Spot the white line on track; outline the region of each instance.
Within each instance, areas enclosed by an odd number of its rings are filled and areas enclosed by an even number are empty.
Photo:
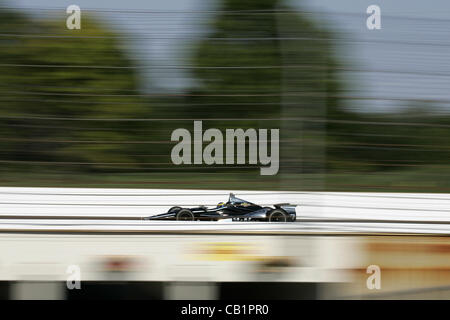
[[[0,230],[79,230],[146,231],[185,231],[194,230],[205,231],[224,230],[228,231],[327,232],[385,232],[450,234],[450,225],[437,222],[450,222],[450,194],[386,193],[326,192],[292,192],[264,191],[148,189],[105,189],[83,188],[12,188],[0,187]],[[234,192],[238,197],[262,205],[287,202],[298,204],[297,215],[300,220],[295,223],[235,222],[227,220],[212,222],[142,221],[141,218],[164,212],[174,205],[182,206],[215,205],[219,202],[226,201],[229,192]],[[379,220],[384,222],[336,222],[347,219]],[[301,219],[332,219],[333,221],[302,222]],[[36,219],[43,216],[47,219]],[[406,219],[410,223],[402,223]]]

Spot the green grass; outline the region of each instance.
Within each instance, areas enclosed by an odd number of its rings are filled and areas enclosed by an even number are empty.
[[[279,174],[275,176],[260,176],[259,172],[251,173],[221,172],[223,173],[180,173],[120,173],[115,174],[107,173],[84,174],[68,173],[49,170],[38,172],[1,171],[0,176],[0,186],[35,187],[74,187],[97,188],[161,188],[194,189],[261,190],[318,191],[367,191],[390,192],[450,192],[450,170],[438,167],[426,167],[410,170],[404,170],[363,173],[336,173],[323,175],[317,174]]]

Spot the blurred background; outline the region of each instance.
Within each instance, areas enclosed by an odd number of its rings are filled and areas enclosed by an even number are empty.
[[[131,1],[125,6],[119,1],[78,1],[82,11],[82,30],[67,30],[66,23],[68,1],[9,1],[1,0],[0,100],[2,184],[13,186],[82,186],[167,187],[190,188],[197,187],[284,190],[346,190],[436,192],[448,192],[449,124],[448,110],[450,75],[448,31],[450,22],[443,13],[448,4],[442,0],[431,8],[422,2],[399,1],[394,4],[382,0],[382,30],[368,30],[366,24],[368,1],[245,1],[186,1],[152,2]],[[192,130],[194,120],[203,120],[203,128],[280,128],[281,169],[275,177],[260,177],[257,166],[176,166],[170,161],[171,131],[180,127]]]
[[[366,9],[373,1],[333,0],[240,0],[102,1],[0,0],[0,186],[5,187],[104,188],[290,191],[295,192],[341,192],[442,193],[441,199],[415,195],[413,204],[407,210],[403,201],[395,210],[406,210],[402,216],[406,220],[416,205],[431,208],[425,219],[445,220],[438,238],[350,238],[343,242],[333,239],[294,237],[298,246],[283,252],[292,241],[279,232],[260,246],[265,247],[271,243],[284,249],[262,253],[255,250],[253,261],[274,262],[273,256],[283,255],[281,268],[299,268],[285,298],[363,298],[369,294],[362,279],[369,263],[381,264],[389,270],[388,278],[398,281],[384,298],[415,297],[449,298],[449,241],[441,235],[448,235],[450,174],[450,52],[449,1],[377,1],[381,9],[381,30],[368,30]],[[276,176],[260,176],[259,165],[174,165],[169,157],[176,142],[169,141],[172,131],[180,127],[193,131],[193,120],[203,120],[203,128],[257,128],[280,128],[280,170]],[[105,243],[121,240],[97,238],[90,243],[104,249],[92,253],[86,248],[65,259],[60,254],[36,256],[35,261],[50,263],[43,275],[53,274],[54,263],[61,265],[74,259],[89,268],[90,281],[113,281],[94,267],[103,256],[133,256],[129,246],[113,248]],[[140,297],[176,298],[193,289],[177,283],[194,279],[149,273],[132,278],[136,287],[114,287],[122,298],[144,290]],[[163,255],[158,248],[177,244],[173,237],[160,243],[151,236],[142,239],[151,249],[136,249],[137,260],[161,253],[165,265],[174,267],[174,274],[183,273],[184,248]],[[252,280],[252,276],[236,279],[213,277],[205,279],[200,277],[199,296],[205,298],[235,297],[242,287],[210,284]],[[0,293],[5,298],[34,297],[32,292],[42,292],[42,287],[31,288],[26,283],[40,277],[19,278],[26,284],[24,288],[13,274],[5,271]],[[28,248],[17,246],[20,237],[6,240],[4,265],[27,265]],[[48,236],[38,251],[64,252],[63,248],[84,240]],[[72,3],[81,7],[81,30],[68,30],[66,7]],[[229,236],[210,235],[205,239],[191,239],[185,241],[228,242],[248,243]],[[92,285],[89,297],[104,296],[109,289]],[[49,297],[77,298],[77,293],[63,294],[51,286]],[[313,264],[291,263],[289,259],[308,259],[309,255],[316,257]],[[329,256],[334,249],[350,256],[341,266],[339,255]],[[363,202],[376,211],[385,200]],[[319,243],[320,250],[304,249],[310,242]],[[8,199],[1,204],[5,215],[9,215]],[[139,281],[155,281],[155,291]],[[329,283],[354,284],[345,290]],[[15,210],[26,213],[29,207],[21,203]],[[426,226],[411,233],[429,232],[430,226]],[[23,240],[31,245],[36,240],[29,235]],[[246,268],[239,262],[233,266],[240,272]],[[35,274],[24,266],[21,275]],[[54,241],[60,242],[62,247],[50,249]],[[165,287],[167,281],[176,281],[174,286]],[[332,272],[322,278],[322,269]],[[380,217],[366,213],[363,218]],[[256,289],[248,294],[269,291]],[[122,285],[128,278],[119,276]],[[259,263],[251,270],[261,270]],[[132,273],[139,272],[126,264]]]

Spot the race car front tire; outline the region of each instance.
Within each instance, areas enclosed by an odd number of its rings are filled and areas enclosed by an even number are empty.
[[[181,209],[176,215],[176,220],[185,221],[193,221],[194,219],[194,215],[191,210],[185,209]]]

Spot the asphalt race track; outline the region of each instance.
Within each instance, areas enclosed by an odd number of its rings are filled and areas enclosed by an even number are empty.
[[[0,232],[91,233],[187,233],[249,233],[302,234],[314,233],[333,234],[425,234],[450,235],[450,194],[400,193],[341,193],[214,190],[135,189],[27,188],[0,188]],[[176,221],[147,221],[142,218],[155,214],[164,212],[174,205],[187,207],[201,205],[214,206],[219,202],[227,200],[229,192],[234,192],[236,196],[261,205],[269,205],[286,202],[297,204],[297,221],[292,223],[246,222],[234,222],[230,220],[223,220],[215,222],[199,221],[182,222]]]

